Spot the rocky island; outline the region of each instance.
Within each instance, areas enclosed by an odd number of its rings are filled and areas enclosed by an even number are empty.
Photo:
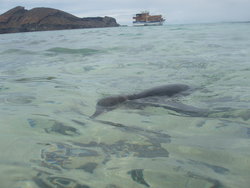
[[[92,17],[80,18],[73,15],[60,10],[49,8],[34,8],[30,10],[26,10],[24,7],[18,6],[6,12],[0,16],[0,34],[8,33],[39,31],[57,30],[70,29],[89,28],[106,27],[115,27],[119,26],[119,25],[114,18],[105,16],[106,17]]]

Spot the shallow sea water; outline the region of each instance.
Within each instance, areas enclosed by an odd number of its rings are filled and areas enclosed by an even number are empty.
[[[141,188],[145,187],[160,188],[220,188],[225,187],[236,188],[248,188],[250,183],[250,47],[250,24],[242,23],[226,23],[222,24],[168,25],[160,27],[128,27],[24,33],[0,35],[0,177],[1,187],[16,188]],[[114,95],[125,95],[138,92],[152,87],[174,83],[183,83],[196,88],[192,93],[186,96],[167,98],[142,99],[136,103],[123,103],[111,111],[106,112],[93,119],[89,117],[95,112],[96,101],[101,98]],[[187,114],[179,105],[176,110],[163,107],[168,102],[182,104],[199,109],[207,109],[205,114],[199,113]]]

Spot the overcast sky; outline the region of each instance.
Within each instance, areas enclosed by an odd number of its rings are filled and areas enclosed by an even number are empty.
[[[126,24],[131,25],[133,15],[147,9],[151,14],[162,14],[166,20],[166,24],[168,23],[172,24],[179,23],[195,23],[212,22],[235,21],[250,21],[250,0],[0,0],[0,14],[1,14],[16,6],[24,6],[27,10],[36,7],[47,7],[59,9],[80,17],[97,16],[110,16],[115,18],[119,24]]]

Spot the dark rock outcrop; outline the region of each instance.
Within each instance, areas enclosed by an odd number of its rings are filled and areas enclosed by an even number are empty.
[[[41,31],[56,30],[71,29],[86,28],[109,27],[114,27],[119,26],[114,18],[110,17],[96,17],[80,18],[60,10],[49,8],[34,8],[30,10],[26,10],[24,7],[18,6],[6,12],[0,16],[0,34],[3,33],[27,32],[32,31]]]

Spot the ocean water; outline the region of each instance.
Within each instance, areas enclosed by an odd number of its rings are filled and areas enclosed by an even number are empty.
[[[168,25],[157,27],[129,27],[39,32],[0,35],[0,180],[1,188],[140,188],[146,187],[159,188],[249,188],[250,181],[250,23],[222,23],[220,24]],[[122,103],[94,118],[89,118],[95,111],[97,101],[103,97],[133,94],[157,86],[177,83],[186,84],[194,88],[188,95],[168,97],[151,97]]]

